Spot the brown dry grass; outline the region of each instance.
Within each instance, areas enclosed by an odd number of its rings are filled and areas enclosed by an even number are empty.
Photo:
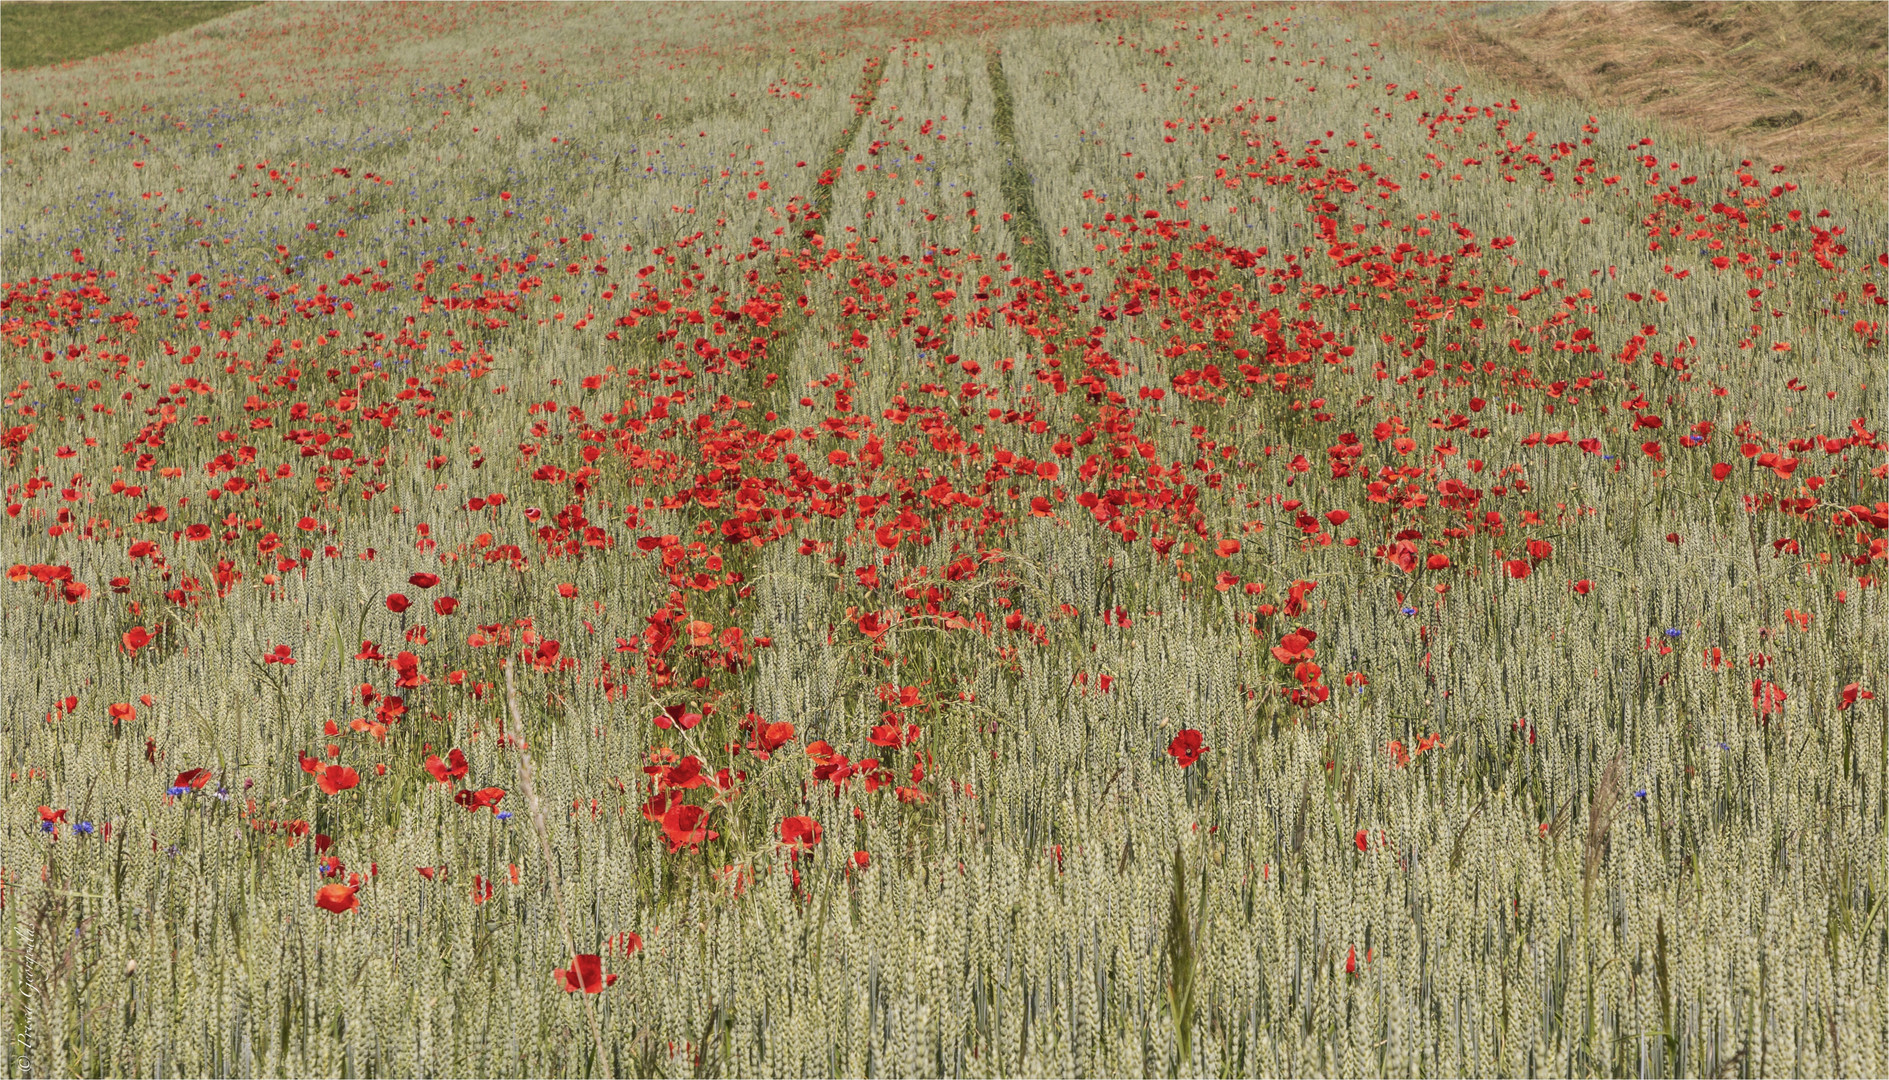
[[[1345,5],[1353,17],[1440,60],[1544,96],[1573,98],[1585,105],[1628,110],[1692,132],[1735,153],[1879,199],[1889,193],[1889,79],[1889,5],[1877,2],[1596,2]]]

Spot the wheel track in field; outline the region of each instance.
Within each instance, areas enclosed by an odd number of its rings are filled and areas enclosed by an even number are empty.
[[[993,44],[986,48],[986,71],[993,98],[993,116],[1003,160],[1000,175],[1000,190],[1010,217],[1009,225],[1017,248],[1011,260],[1021,276],[1040,280],[1049,263],[1048,234],[1036,211],[1033,195],[1034,185],[1017,143],[1013,100],[1009,84],[1003,70],[1001,50]]]
[[[888,53],[871,56],[863,69],[858,87],[850,97],[854,107],[854,116],[848,128],[841,130],[842,138],[820,163],[819,180],[813,198],[810,232],[824,233],[824,224],[829,220],[842,169],[871,113],[886,66]],[[786,391],[781,386],[789,365],[786,350],[769,350],[763,360],[749,368],[746,395],[765,413],[782,411]],[[783,298],[790,303],[803,292],[807,281],[817,271],[790,266],[778,279]]]

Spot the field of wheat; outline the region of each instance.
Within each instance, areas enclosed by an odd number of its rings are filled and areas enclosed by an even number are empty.
[[[1882,435],[1889,210],[1622,113],[1588,113],[1454,76],[1329,6],[264,5],[108,57],[8,73],[4,88],[0,654],[0,933],[6,1075],[1883,1075],[1889,1072],[1889,710],[1889,462]]]

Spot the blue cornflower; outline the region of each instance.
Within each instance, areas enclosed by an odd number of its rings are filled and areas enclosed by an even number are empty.
[[[78,822],[74,827],[76,832],[83,835],[91,835],[95,830],[94,824],[88,821]]]
[[[167,794],[174,796],[180,796],[186,794],[190,789],[185,786],[179,785],[175,785],[167,788]]]
[[[503,811],[496,814],[497,819],[501,821],[509,821],[513,816],[510,811]]]
[[[1634,793],[1634,797],[1639,798],[1646,798],[1648,794],[1648,790],[1643,788],[1638,790]]]
[[[43,832],[51,833],[56,832],[57,823],[53,821],[42,821],[39,826]]]
[[[1406,606],[1402,610],[1402,614],[1409,616],[1413,616],[1417,613],[1415,608]]]
[[[1677,639],[1682,635],[1682,631],[1678,628],[1670,628],[1663,632],[1666,636],[1673,639]]]

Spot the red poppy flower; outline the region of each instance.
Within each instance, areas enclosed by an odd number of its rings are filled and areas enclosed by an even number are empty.
[[[440,580],[438,576],[429,572],[416,572],[409,577],[409,584],[421,589],[430,589],[438,585]]]
[[[795,816],[784,819],[777,829],[782,843],[788,846],[790,851],[797,854],[810,849],[820,841],[822,829],[819,823],[809,816]]]
[[[674,704],[665,707],[664,712],[657,715],[653,722],[661,729],[668,730],[673,726],[688,730],[699,724],[702,719],[701,714],[690,711],[685,704]]]
[[[652,775],[656,775],[660,784],[665,789],[691,790],[706,785],[709,781],[702,773],[702,761],[691,754],[672,766],[653,766]]]
[[[1767,717],[1778,711],[1788,696],[1777,684],[1755,679],[1752,685],[1752,703],[1760,716]]]
[[[782,721],[757,726],[757,734],[750,747],[762,753],[771,753],[795,737],[795,729],[791,722]]]
[[[1304,634],[1295,632],[1284,637],[1279,645],[1272,647],[1271,652],[1275,659],[1282,663],[1290,664],[1314,656],[1313,652],[1309,647],[1310,641]]]
[[[1369,838],[1367,829],[1360,828],[1356,832],[1354,839],[1355,846],[1359,852],[1368,852],[1369,848]]]
[[[116,703],[108,706],[108,713],[114,724],[123,721],[135,720],[137,715],[136,709],[128,703]]]
[[[1517,559],[1505,562],[1505,569],[1509,577],[1518,580],[1525,579],[1532,573],[1530,566],[1526,561]]]
[[[194,790],[202,789],[212,778],[212,772],[205,768],[193,768],[177,775],[172,786]]]
[[[1184,728],[1174,736],[1166,750],[1176,761],[1180,767],[1186,768],[1197,762],[1210,748],[1205,745],[1202,733],[1193,728]]]
[[[672,855],[686,847],[695,850],[701,843],[718,839],[719,833],[707,829],[702,823],[707,813],[702,807],[684,803],[674,806],[663,815],[662,824]]]
[[[68,811],[64,809],[54,810],[46,805],[38,806],[38,812],[43,823],[51,823],[56,824],[64,822]]]
[[[1449,557],[1440,553],[1429,555],[1426,561],[1426,565],[1429,570],[1436,571],[1448,569],[1451,564]]]
[[[1216,553],[1222,558],[1228,558],[1240,552],[1241,548],[1240,540],[1230,538],[1226,538],[1219,541],[1216,545]]]
[[[868,741],[873,745],[885,748],[897,748],[908,741],[897,722],[875,725]],[[917,725],[911,725],[912,738],[916,739]]]
[[[658,791],[640,807],[641,815],[647,820],[660,823],[669,810],[682,802],[687,797],[684,792],[677,790]]]
[[[359,777],[356,771],[349,767],[330,764],[317,775],[317,787],[325,794],[334,795],[357,786],[359,782]]]
[[[1339,509],[1326,512],[1325,516],[1328,522],[1334,527],[1343,525],[1350,517],[1348,511]]]
[[[336,883],[319,888],[316,899],[316,906],[337,914],[355,910],[360,906],[356,896],[357,888]]]
[[[297,528],[302,531],[315,531],[320,529],[319,521],[311,516],[302,516],[297,523]]]
[[[211,535],[210,526],[200,523],[189,526],[183,533],[183,538],[188,541],[196,542],[208,539]]]
[[[594,953],[574,956],[570,968],[554,970],[553,975],[567,992],[599,993],[619,979],[616,974],[603,975],[600,957]]]
[[[1875,696],[1873,692],[1862,689],[1859,683],[1852,682],[1843,687],[1837,707],[1840,712],[1854,706],[1859,700],[1873,700]]]
[[[863,869],[869,868],[871,860],[868,852],[861,850],[855,852],[853,856],[854,863],[858,868]]]
[[[397,614],[405,612],[410,606],[411,602],[409,598],[402,594],[394,593],[388,596],[385,602],[388,610]]]
[[[480,809],[494,807],[508,794],[503,788],[489,787],[476,790],[461,790],[455,794],[454,801],[468,809],[469,812],[476,812]]]
[[[121,641],[126,651],[133,654],[150,643],[152,636],[144,626],[135,626],[121,636]]]
[[[438,616],[449,616],[454,612],[459,602],[456,598],[449,596],[436,599],[433,604],[433,609]]]
[[[1584,596],[1590,593],[1592,586],[1591,580],[1583,579],[1574,583],[1572,587],[1574,592]]]
[[[1303,580],[1297,580],[1288,588],[1288,598],[1284,608],[1284,613],[1288,616],[1297,616],[1303,614],[1306,605],[1305,597],[1318,586],[1315,582]]]
[[[467,775],[469,765],[462,749],[453,748],[445,761],[436,755],[429,755],[425,762],[425,769],[440,783],[450,783]]]

